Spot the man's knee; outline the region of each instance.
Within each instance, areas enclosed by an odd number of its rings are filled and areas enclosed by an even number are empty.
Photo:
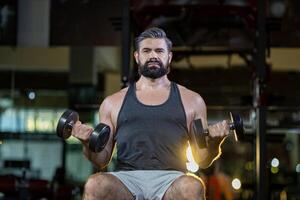
[[[95,174],[91,176],[90,176],[86,182],[85,187],[84,186],[85,193],[92,194],[99,193],[103,194],[108,192],[113,189],[113,179],[109,176],[111,175],[103,174]]]
[[[182,196],[187,197],[205,197],[205,187],[203,183],[200,178],[192,176],[186,176],[188,175],[180,177],[180,179],[178,183],[179,189],[182,194]]]
[[[133,199],[133,196],[129,191],[117,178],[110,174],[101,174],[100,173],[90,176],[86,182],[84,189],[84,198],[82,199],[89,200],[104,199],[108,200],[121,199]]]

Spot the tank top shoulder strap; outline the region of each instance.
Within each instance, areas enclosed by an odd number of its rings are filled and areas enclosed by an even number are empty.
[[[135,91],[135,89],[136,85],[135,87],[136,83],[134,82],[132,83],[130,83],[128,89],[126,96],[127,95],[133,95]]]
[[[118,128],[120,120],[120,118],[122,118],[123,113],[128,111],[126,110],[128,109],[127,106],[124,105],[128,104],[128,101],[132,101],[130,99],[132,98],[134,90],[134,83],[132,83],[130,84],[129,85],[124,98],[120,109],[118,114],[117,121],[117,128]]]
[[[170,98],[171,99],[177,101],[179,98],[181,101],[181,98],[178,86],[175,82],[171,82]]]

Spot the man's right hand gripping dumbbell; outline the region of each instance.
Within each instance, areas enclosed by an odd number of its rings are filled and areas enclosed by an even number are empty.
[[[63,113],[58,122],[57,129],[57,135],[62,138],[65,139],[70,138],[71,134],[73,128],[78,128],[78,129],[82,128],[86,129],[88,134],[84,136],[84,135],[79,138],[80,139],[84,141],[88,141],[89,145],[89,149],[93,152],[100,152],[103,150],[107,143],[110,136],[110,127],[107,125],[103,123],[99,123],[94,129],[91,128],[86,126],[82,126],[80,121],[79,120],[79,114],[75,111],[67,109],[64,113]]]

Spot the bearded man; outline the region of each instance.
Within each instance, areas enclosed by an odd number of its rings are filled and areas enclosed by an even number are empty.
[[[154,27],[146,30],[137,37],[134,57],[139,67],[140,78],[136,82],[112,95],[105,98],[100,107],[99,112],[100,122],[108,125],[111,131],[109,140],[103,151],[97,153],[91,152],[88,147],[88,139],[93,129],[79,121],[73,127],[72,135],[76,137],[82,141],[84,155],[95,165],[101,168],[106,166],[110,161],[115,144],[117,149],[117,155],[116,172],[103,172],[95,174],[89,177],[84,187],[84,199],[88,200],[101,199],[110,200],[130,199],[172,200],[170,199],[188,200],[205,199],[205,187],[200,179],[186,174],[186,158],[185,153],[188,143],[191,145],[193,154],[196,161],[201,168],[208,168],[214,160],[218,158],[221,152],[220,147],[224,139],[229,133],[229,124],[225,120],[211,126],[207,126],[207,114],[205,102],[200,95],[168,79],[172,57],[172,43],[162,29]],[[193,122],[200,118],[204,127],[210,131],[206,139],[206,147],[199,147],[192,130]]]

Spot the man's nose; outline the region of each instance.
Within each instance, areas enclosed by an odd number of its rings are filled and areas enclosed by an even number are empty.
[[[150,59],[154,59],[158,58],[158,54],[154,51],[151,51],[150,56],[149,54]]]

